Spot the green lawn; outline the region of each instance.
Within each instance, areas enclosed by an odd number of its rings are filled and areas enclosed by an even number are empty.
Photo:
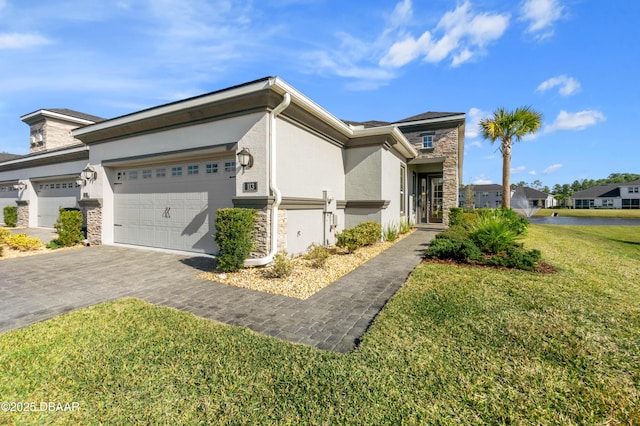
[[[534,216],[550,216],[554,213],[556,213],[560,216],[569,217],[593,217],[616,218],[640,219],[640,209],[627,209],[623,210],[617,209],[540,209]]]
[[[222,325],[167,308],[160,308],[132,299],[103,304],[0,336],[0,401],[80,402],[80,410],[72,413],[0,413],[0,423],[39,424],[135,423],[162,424],[472,424],[476,423],[561,424],[640,424],[640,227],[582,227],[532,226],[525,240],[527,247],[541,249],[546,259],[560,269],[556,275],[540,275],[519,271],[500,271],[424,263],[415,270],[410,279],[382,311],[356,351],[344,356],[261,336],[241,328]]]

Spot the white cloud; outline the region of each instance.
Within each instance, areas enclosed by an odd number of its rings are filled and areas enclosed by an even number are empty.
[[[539,85],[536,90],[537,91],[543,92],[559,86],[559,94],[565,97],[576,93],[580,90],[581,86],[579,82],[575,79],[571,77],[564,75],[559,76],[550,78]]]
[[[564,7],[560,4],[559,0],[526,0],[522,3],[521,10],[521,19],[528,22],[527,32],[533,34],[539,40],[550,37],[554,34],[554,30],[553,26],[555,22],[563,17]]]
[[[559,164],[554,164],[546,168],[543,172],[543,174],[549,174],[553,173],[563,167],[563,165],[558,163]]]
[[[405,0],[398,3],[395,8],[389,19],[390,24],[391,28],[395,28],[403,26],[406,22],[410,20],[413,14],[412,4],[411,0]]]
[[[473,179],[472,184],[477,185],[490,184],[494,182],[484,174],[482,174]]]
[[[528,173],[528,174],[533,176],[537,175],[537,172],[534,170],[530,170]]]
[[[49,39],[38,34],[20,33],[5,33],[0,35],[0,49],[22,49],[45,45],[52,43]]]
[[[570,113],[562,109],[553,123],[545,127],[544,133],[547,133],[558,130],[581,130],[606,120],[606,118],[602,112],[594,110],[587,110],[574,113]]]
[[[474,57],[484,53],[484,48],[490,43],[500,38],[506,30],[510,18],[508,14],[474,13],[471,9],[471,3],[468,0],[454,10],[448,12],[442,17],[434,30],[423,32],[421,36],[416,38],[412,35],[404,35],[403,39],[395,42],[388,50],[386,54],[379,62],[381,66],[395,67],[395,68],[403,66],[417,58],[422,56],[425,61],[435,63],[440,62],[450,57],[452,66],[457,66],[470,60]],[[440,38],[436,38],[435,34],[441,34]]]
[[[515,174],[520,173],[526,170],[526,166],[517,166],[519,167],[511,168],[511,174]]]
[[[467,148],[476,147],[480,148],[482,147],[482,143],[479,141],[473,141],[465,144]]]
[[[490,113],[475,107],[471,107],[467,114],[465,129],[465,138],[469,138],[469,139],[478,137],[480,133],[480,129],[478,125],[479,121],[484,118],[490,116]]]

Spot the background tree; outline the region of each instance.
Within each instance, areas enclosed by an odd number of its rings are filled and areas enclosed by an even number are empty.
[[[491,117],[480,120],[479,125],[483,138],[488,139],[493,143],[499,139],[501,142],[500,149],[503,159],[502,182],[502,206],[505,208],[510,208],[510,172],[511,154],[513,141],[520,141],[524,135],[535,133],[541,126],[543,114],[527,106],[517,108],[513,111],[508,111],[501,107],[494,111]]]

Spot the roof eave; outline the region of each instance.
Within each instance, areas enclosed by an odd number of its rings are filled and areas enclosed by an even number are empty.
[[[58,113],[44,109],[41,109],[34,112],[25,115],[20,117],[22,121],[28,124],[34,118],[41,116],[60,119],[62,120],[74,122],[83,125],[88,125],[96,123],[90,120],[83,119],[76,117],[64,114]]]

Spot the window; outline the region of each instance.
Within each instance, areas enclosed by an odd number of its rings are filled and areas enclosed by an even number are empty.
[[[206,164],[206,173],[209,174],[217,173],[218,171],[218,164],[216,163],[210,163]]]
[[[628,193],[640,193],[640,187],[628,187]]]
[[[198,175],[199,173],[199,166],[197,165],[189,165],[187,169],[187,174],[190,175]]]
[[[162,178],[166,176],[166,169],[164,168],[159,168],[157,169],[156,170],[156,178]]]
[[[433,135],[423,135],[422,138],[422,148],[424,149],[433,148]]]
[[[148,179],[152,178],[152,171],[151,169],[147,169],[142,171],[142,178],[144,179]]]
[[[61,187],[61,185],[62,184],[59,183],[55,184],[55,188],[58,189],[62,188]]]
[[[484,197],[488,197],[489,195],[489,193],[487,192],[482,192],[482,196]]]
[[[622,199],[622,208],[625,209],[639,209],[640,207],[640,199]]]
[[[62,189],[66,189],[67,187],[67,183],[62,183]]]
[[[579,199],[575,200],[575,208],[578,209],[586,209],[593,208],[595,203],[593,199],[590,200],[586,199]]]
[[[497,197],[502,197],[502,191],[497,191],[496,194]]]
[[[231,161],[229,162],[225,162],[225,172],[234,172],[236,168],[236,164],[235,161]]]
[[[614,200],[612,199],[603,199],[602,202],[602,207],[609,208],[613,208],[614,204]]]
[[[403,215],[405,214],[405,178],[406,170],[404,166],[401,166],[400,169],[400,214]]]
[[[126,173],[124,171],[120,171],[118,172],[117,173],[117,181],[122,181],[125,179]]]
[[[176,167],[172,167],[172,176],[182,176],[182,167],[180,166]]]
[[[138,171],[136,170],[131,170],[129,173],[129,180],[134,180],[138,179]]]

